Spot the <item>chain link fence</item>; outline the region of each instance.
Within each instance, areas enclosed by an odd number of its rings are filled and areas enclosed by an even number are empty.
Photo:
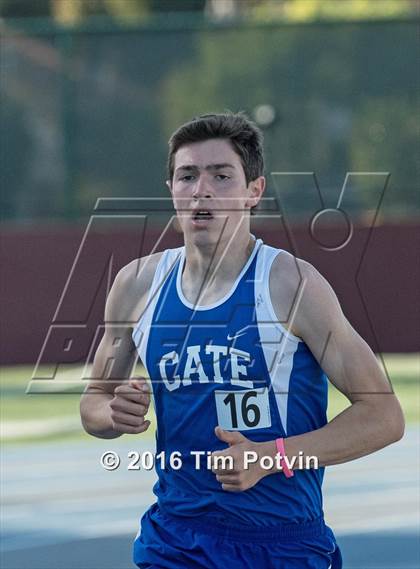
[[[258,120],[266,133],[268,192],[273,191],[272,171],[315,172],[327,205],[334,208],[347,172],[391,172],[391,178],[381,210],[383,219],[405,219],[419,215],[417,146],[418,142],[418,21],[291,24],[212,23],[190,18],[177,23],[163,21],[125,28],[109,21],[92,21],[78,28],[62,28],[46,20],[32,20],[25,24],[1,20],[1,67],[0,148],[1,206],[3,219],[13,223],[40,220],[82,219],[89,215],[98,197],[166,196],[165,175],[167,141],[173,129],[196,114],[228,109],[245,111]],[[351,188],[346,205],[360,219],[378,204],[375,176]],[[300,195],[299,180],[290,178],[288,187],[291,215],[313,207]]]

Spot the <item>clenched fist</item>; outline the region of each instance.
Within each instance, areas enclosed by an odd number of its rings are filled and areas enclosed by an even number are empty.
[[[138,434],[146,431],[150,425],[150,421],[143,419],[147,413],[150,403],[150,388],[145,378],[140,377],[138,378],[131,378],[128,382],[118,386],[114,391],[114,397],[109,403],[113,431],[128,434]]]

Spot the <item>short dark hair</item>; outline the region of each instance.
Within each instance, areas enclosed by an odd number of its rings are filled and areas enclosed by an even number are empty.
[[[171,136],[169,142],[169,150],[167,168],[169,180],[172,181],[174,173],[174,157],[179,148],[187,144],[218,138],[229,140],[234,150],[240,157],[244,171],[247,185],[264,173],[263,135],[259,127],[242,112],[235,113],[231,112],[214,114],[207,114],[196,117],[179,127]]]

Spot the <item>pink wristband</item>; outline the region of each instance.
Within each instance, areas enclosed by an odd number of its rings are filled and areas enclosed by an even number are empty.
[[[284,440],[283,438],[277,438],[275,442],[276,442],[276,444],[277,450],[280,455],[280,463],[282,467],[282,470],[287,479],[294,476],[294,472],[288,467],[287,463],[288,462],[284,460],[285,455]]]

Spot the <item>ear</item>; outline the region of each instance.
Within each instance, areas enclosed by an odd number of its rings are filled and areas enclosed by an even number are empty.
[[[166,182],[165,182],[171,194],[172,194],[172,184],[171,180],[166,180]]]
[[[246,206],[250,208],[255,207],[259,202],[265,190],[266,184],[266,180],[264,176],[260,176],[254,180],[249,183],[248,187],[250,194],[246,202]]]

